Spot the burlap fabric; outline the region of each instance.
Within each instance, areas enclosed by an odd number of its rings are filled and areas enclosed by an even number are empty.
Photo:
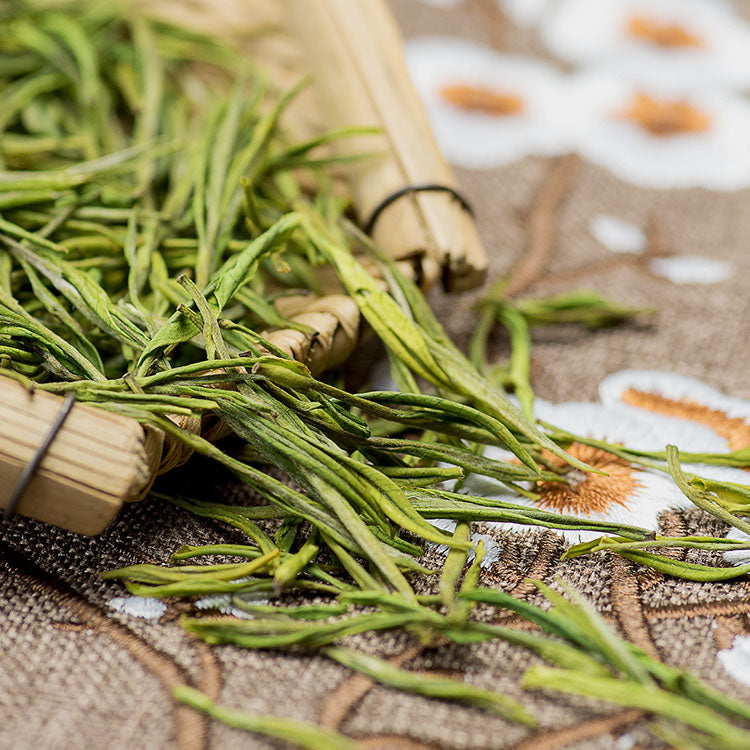
[[[156,622],[117,611],[110,602],[126,594],[120,584],[100,581],[101,571],[132,563],[163,562],[181,545],[241,541],[240,535],[152,498],[131,507],[98,539],[87,539],[19,518],[0,526],[0,748],[281,748],[285,745],[227,728],[174,704],[169,689],[180,682],[196,686],[227,706],[318,722],[361,739],[369,748],[524,749],[660,747],[645,730],[648,719],[637,711],[520,689],[519,679],[532,657],[501,642],[418,651],[407,636],[358,637],[353,646],[390,657],[399,655],[407,669],[451,674],[517,696],[541,721],[534,732],[479,712],[378,687],[319,656],[245,651],[234,647],[210,648],[182,633],[177,618],[194,607],[188,603],[170,604]],[[556,401],[597,400],[597,385],[605,375],[624,368],[659,369],[695,376],[738,397],[750,397],[746,340],[750,314],[750,286],[744,276],[745,238],[750,236],[750,191],[719,193],[697,190],[668,192],[636,189],[591,164],[579,163],[555,215],[553,251],[542,276],[530,292],[541,294],[586,287],[636,306],[658,306],[659,313],[650,323],[591,333],[566,327],[539,331],[535,338],[533,370],[535,388],[542,397]],[[559,562],[566,543],[552,531],[521,535],[490,531],[502,550],[498,560],[482,573],[482,583],[538,602],[528,577],[552,582],[558,575],[586,594],[621,634],[668,663],[687,666],[708,681],[750,701],[750,691],[730,678],[717,661],[717,650],[729,648],[735,635],[749,633],[750,585],[745,579],[719,585],[676,581],[608,555]],[[530,157],[507,168],[458,174],[474,206],[491,259],[491,276],[508,271],[529,247],[529,210],[558,161]],[[731,260],[736,271],[731,279],[712,286],[681,286],[654,275],[634,256],[612,256],[590,236],[588,220],[596,213],[617,213],[641,226],[654,221],[669,249]],[[462,35],[503,49],[534,50],[535,41],[505,22],[493,0],[471,0],[445,11],[410,0],[399,0],[393,5],[407,35],[438,32]],[[170,480],[203,497],[250,498],[215,466],[198,462]],[[474,294],[448,300],[433,300],[450,332],[463,342],[472,329]],[[670,533],[725,533],[725,528],[698,511],[663,514],[661,528]],[[508,342],[499,335],[491,341],[493,356],[505,353]],[[687,560],[719,563],[718,559],[690,553]],[[526,627],[512,616],[500,619],[511,626]]]

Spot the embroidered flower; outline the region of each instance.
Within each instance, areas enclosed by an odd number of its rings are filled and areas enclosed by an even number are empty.
[[[472,168],[487,168],[510,163],[531,154],[550,155],[562,153],[567,147],[564,131],[553,126],[556,111],[563,106],[564,89],[561,77],[552,67],[531,59],[501,54],[475,43],[450,37],[425,37],[407,41],[406,59],[415,86],[423,100],[440,148],[448,160],[460,166]]]
[[[697,380],[668,373],[641,371],[623,371],[605,379],[600,386],[601,403],[570,403],[554,404],[538,399],[535,406],[536,416],[546,422],[580,435],[650,451],[662,451],[667,444],[676,444],[685,452],[724,452],[741,442],[750,446],[750,403],[731,398]],[[657,531],[659,514],[668,509],[693,507],[667,474],[639,467],[595,448],[574,443],[570,453],[607,472],[608,476],[573,471],[568,474],[569,485],[546,481],[536,487],[541,499],[534,501],[513,495],[499,482],[473,474],[464,483],[464,492],[489,497],[497,497],[520,504],[552,510],[563,514],[642,527]],[[710,466],[686,466],[690,470],[707,477],[739,482],[748,479],[742,470]],[[562,531],[563,536],[573,544],[600,536],[600,532]],[[509,453],[490,447],[484,455],[508,459]],[[524,531],[535,527],[509,524],[497,524],[507,530]]]
[[[485,554],[480,563],[480,568],[485,569],[490,568],[500,557],[502,550],[501,546],[493,539],[488,535],[477,533],[472,533],[470,537],[471,543],[476,546],[480,540],[483,542]],[[449,519],[430,519],[430,524],[438,528],[451,534],[455,531],[457,523]],[[426,544],[440,554],[446,556],[450,548],[446,545],[427,542]],[[471,563],[475,558],[475,549],[471,549],[466,562]]]
[[[704,444],[704,447],[691,448],[677,437],[672,441],[685,451],[704,452],[723,452],[750,446],[750,401],[729,396],[715,388],[695,378],[671,373],[655,371],[625,370],[608,377],[600,384],[599,391],[602,403],[608,406],[623,404],[642,413],[655,412],[668,417],[676,418],[682,422],[685,439],[692,445]],[[748,478],[747,472],[739,471],[736,476]]]
[[[739,635],[734,638],[731,649],[722,650],[718,652],[718,660],[729,675],[742,684],[750,686],[750,637]]]
[[[591,218],[589,225],[589,229],[593,237],[600,243],[613,252],[620,253],[641,253],[647,247],[647,238],[645,232],[635,225],[617,217],[605,214],[599,214]]]
[[[196,608],[200,610],[215,610],[223,614],[231,615],[240,619],[253,619],[253,615],[250,614],[232,604],[233,594],[214,594],[199,597],[195,602]],[[265,605],[269,603],[269,599],[252,594],[238,595],[238,597],[249,603],[257,605]]]
[[[723,556],[726,562],[736,566],[742,566],[750,564],[750,550],[733,550],[724,553]],[[750,536],[736,528],[731,528],[727,533],[726,538],[739,542],[750,543]]]
[[[727,3],[716,0],[621,0],[562,0],[544,25],[541,34],[546,45],[558,56],[576,64],[607,66],[655,83],[699,86],[704,88],[725,87],[744,89],[750,86],[750,32],[746,23]]]
[[[560,112],[558,128],[568,128],[577,151],[586,159],[608,169],[621,179],[645,187],[664,189],[700,187],[716,190],[734,190],[750,185],[750,105],[745,100],[720,91],[698,91],[687,87],[659,86],[639,79],[599,72],[576,74],[571,80],[567,104]]]
[[[545,15],[549,13],[554,4],[554,0],[497,0],[506,17],[518,26],[522,28],[532,28],[542,21]]]
[[[648,261],[650,270],[653,274],[667,279],[675,284],[715,284],[731,278],[733,271],[733,265],[726,261],[694,255],[655,257]],[[589,227],[592,236],[600,243],[611,251],[617,253],[640,254],[646,249],[648,242],[645,232],[638,227],[617,217],[605,214],[600,214],[590,218]]]
[[[668,279],[676,284],[712,284],[727,280],[732,276],[733,267],[729,262],[698,256],[677,256],[666,258],[657,258],[650,261],[650,268],[653,273]]]
[[[157,599],[134,596],[127,597],[115,597],[108,602],[108,606],[112,609],[123,614],[144,619],[154,623],[158,622],[165,612],[167,607],[163,601]]]

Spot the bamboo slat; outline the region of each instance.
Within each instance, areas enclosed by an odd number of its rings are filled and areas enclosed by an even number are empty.
[[[323,128],[330,129],[366,124],[381,129],[381,136],[363,135],[333,145],[339,153],[382,152],[379,156],[351,165],[345,171],[358,217],[364,224],[384,199],[405,186],[432,183],[458,188],[454,176],[440,154],[422,106],[408,76],[403,57],[403,44],[400,32],[385,0],[286,0],[290,27],[305,52],[306,65],[315,73]],[[402,197],[384,210],[374,229],[374,241],[393,258],[420,257],[422,282],[428,288],[440,277],[448,291],[458,291],[479,285],[486,274],[487,259],[472,218],[449,194],[422,192]]]
[[[153,475],[153,449],[143,428],[135,421],[88,405],[77,404],[73,408],[38,469],[17,509],[18,513],[87,535],[97,534],[112,520],[126,499],[138,496],[149,484]],[[4,509],[23,468],[28,464],[61,408],[62,398],[40,391],[30,391],[21,384],[7,378],[0,378],[0,508]]]

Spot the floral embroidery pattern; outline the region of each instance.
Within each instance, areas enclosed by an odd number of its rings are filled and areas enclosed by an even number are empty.
[[[718,660],[726,671],[738,682],[750,686],[750,637],[746,636],[736,636],[732,644],[732,648],[724,650],[718,652]]]
[[[542,482],[537,485],[537,491],[541,497],[535,504],[539,507],[563,514],[571,513],[589,517],[593,513],[601,513],[609,511],[615,505],[627,506],[627,498],[631,497],[636,489],[642,487],[642,483],[637,479],[629,463],[600,449],[576,443],[570,446],[569,453],[589,465],[606,473],[606,475],[590,474],[575,470],[567,475],[569,485],[563,485],[558,482]],[[562,467],[562,461],[557,459],[552,462]]]
[[[566,111],[571,143],[586,160],[609,170],[622,180],[646,187],[661,189],[700,187],[717,190],[738,189],[750,183],[750,143],[747,138],[750,127],[750,105],[743,99],[721,91],[696,91],[688,94],[673,87],[660,87],[620,75],[598,71],[575,74],[569,81],[568,107]]]
[[[536,417],[580,435],[622,444],[640,449],[660,451],[668,444],[678,444],[685,452],[722,452],[730,450],[736,435],[750,435],[750,403],[731,398],[697,380],[673,374],[647,371],[623,371],[605,379],[600,386],[601,403],[573,403],[553,404],[538,399],[535,406]],[[536,486],[541,498],[535,501],[511,495],[498,481],[473,475],[467,478],[462,491],[586,518],[640,526],[656,531],[660,514],[669,509],[694,507],[666,474],[635,466],[594,448],[574,444],[571,452],[610,475],[573,474],[569,487],[550,482]],[[737,469],[703,465],[684,468],[706,477],[746,483],[747,473]],[[571,544],[599,537],[599,532],[561,531]],[[508,524],[496,524],[505,530],[524,531],[533,527]],[[507,458],[507,453],[490,447],[485,455]]]
[[[654,251],[652,257],[633,259],[648,264],[644,266],[651,274],[665,278],[675,284],[715,284],[731,278],[733,271],[733,265],[726,261],[694,255],[671,256],[667,254],[661,255]],[[649,243],[645,232],[636,225],[611,215],[597,214],[589,220],[589,232],[602,245],[614,253],[637,255],[644,253],[648,248]]]
[[[723,553],[723,557],[727,563],[737,566],[741,566],[750,564],[750,551],[746,550],[734,550]],[[725,538],[740,542],[750,542],[750,536],[735,528],[731,528]]]
[[[589,225],[589,229],[593,237],[601,244],[614,253],[629,253],[633,254],[643,252],[647,246],[647,238],[645,233],[636,225],[614,216],[603,214],[599,214],[591,218]]]
[[[543,41],[552,52],[562,59],[577,65],[594,65],[658,84],[686,87],[746,89],[750,84],[750,32],[745,22],[727,3],[710,0],[661,0],[657,3],[647,0],[562,0],[545,19],[540,32]]]
[[[681,256],[670,258],[655,258],[650,263],[650,268],[653,273],[668,279],[676,284],[711,284],[720,282],[731,278],[733,271],[732,265],[725,261],[697,256]]]
[[[502,553],[502,547],[493,539],[488,535],[474,532],[470,538],[473,545],[477,545],[480,540],[483,542],[485,554],[480,563],[480,568],[485,569],[489,568],[498,561]],[[429,522],[434,526],[446,532],[453,533],[457,525],[457,522],[447,519],[434,519]],[[437,544],[427,541],[427,545],[442,555],[447,555],[449,549],[447,545]],[[467,558],[467,562],[470,563],[475,559],[475,549],[471,549]]]
[[[710,117],[684,99],[676,100],[659,100],[643,92],[637,92],[626,109],[619,115],[624,119],[635,123],[652,135],[659,137],[665,137],[688,133],[702,133],[708,131],[712,125]]]
[[[663,23],[648,16],[633,15],[627,23],[627,34],[634,39],[639,39],[666,48],[697,47],[704,47],[703,39],[677,23]]]
[[[166,610],[166,605],[163,601],[156,599],[152,599],[135,596],[127,597],[115,597],[108,602],[108,606],[114,611],[134,617],[145,619],[152,622],[158,622]]]
[[[553,67],[531,59],[498,53],[479,44],[448,37],[425,37],[411,40],[407,43],[406,56],[412,79],[424,103],[440,147],[447,159],[457,165],[470,168],[489,168],[513,162],[531,154],[558,155],[569,149],[565,129],[550,127],[555,111],[561,104],[560,97],[564,89],[562,78]]]
[[[446,157],[455,164],[470,168],[490,168],[510,163],[532,154],[545,156],[575,152],[627,182],[654,189],[701,187],[713,190],[735,190],[750,186],[750,102],[732,92],[750,89],[750,26],[724,4],[705,0],[663,0],[656,6],[648,0],[561,0],[557,3],[525,0],[500,0],[503,12],[521,27],[539,25],[540,38],[557,57],[580,68],[568,75],[538,60],[499,53],[481,45],[448,37],[428,37],[409,41],[406,60]]]
[[[710,445],[695,452],[709,451],[720,452],[741,448],[750,445],[750,401],[731,397],[697,379],[672,373],[653,371],[628,370],[610,376],[603,381],[599,389],[601,402],[612,405],[624,403],[641,411],[656,412],[688,422],[698,429],[698,425],[709,428],[713,434]],[[699,439],[705,439],[703,431]],[[748,477],[741,471],[740,476]],[[691,439],[692,444],[698,439]]]
[[[439,93],[443,100],[461,109],[480,112],[490,115],[512,115],[521,113],[524,108],[524,101],[520,96],[513,94],[502,94],[486,88],[458,84],[460,85],[448,85],[440,88]]]

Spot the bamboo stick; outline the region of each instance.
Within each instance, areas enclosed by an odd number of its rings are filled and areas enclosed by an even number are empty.
[[[360,316],[355,302],[348,296],[341,294],[334,294],[307,300],[286,298],[287,303],[301,303],[299,310],[290,320],[308,326],[317,333],[312,337],[298,330],[289,329],[266,333],[267,338],[296,359],[306,364],[313,374],[319,374],[343,363],[353,351],[358,340]],[[283,310],[285,306],[276,304]]]
[[[150,484],[153,474],[153,457],[159,444],[136,421],[84,404],[75,404],[17,507],[18,513],[87,535],[98,534],[114,518],[125,500],[140,495]],[[6,508],[12,490],[25,466],[29,463],[61,408],[62,398],[39,390],[31,391],[9,378],[0,378],[0,508]]]
[[[405,69],[400,31],[384,0],[287,0],[290,27],[304,49],[306,66],[315,73],[324,128],[332,129],[354,125],[368,125],[382,129],[382,136],[361,136],[333,145],[339,153],[364,153],[380,150],[381,155],[348,167],[345,172],[359,219],[364,224],[385,198],[408,185],[435,183],[457,188],[455,177],[440,154],[423,109]],[[448,291],[460,291],[482,283],[488,262],[473,221],[452,196],[444,193],[423,192],[406,195],[385,208],[373,231],[374,240],[383,250],[396,259],[417,255],[422,259],[422,284],[427,288],[441,276]]]

